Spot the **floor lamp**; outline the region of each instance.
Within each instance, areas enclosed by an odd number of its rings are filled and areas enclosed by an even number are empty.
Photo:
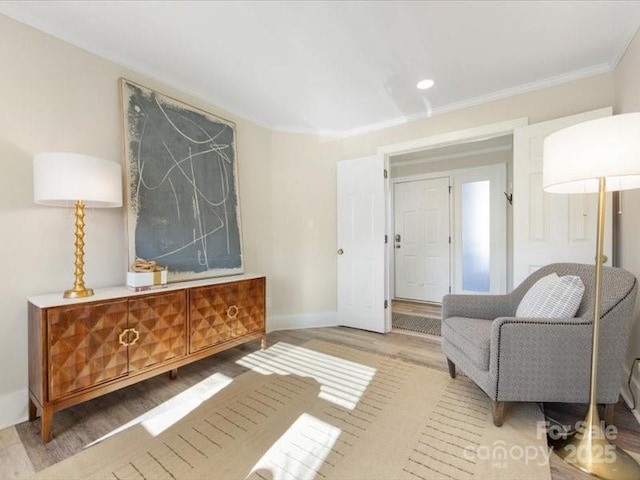
[[[598,355],[602,265],[606,260],[603,251],[605,216],[605,192],[640,188],[640,113],[630,113],[603,118],[578,124],[556,132],[545,139],[543,154],[543,187],[546,192],[572,194],[598,193],[597,229],[591,367],[589,406],[583,430],[572,436],[556,447],[556,453],[568,463],[583,471],[601,479],[630,480],[640,480],[640,465],[624,451],[615,448],[607,440],[598,415],[597,402]]]
[[[84,286],[84,207],[120,207],[122,203],[122,181],[120,164],[89,156],[70,153],[47,152],[34,155],[33,165],[34,201],[39,204],[65,207],[73,204],[75,208],[75,280],[72,288],[64,292],[64,298],[80,298],[93,295],[93,290]]]

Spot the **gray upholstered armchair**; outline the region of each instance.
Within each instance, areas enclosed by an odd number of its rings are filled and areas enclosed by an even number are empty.
[[[493,400],[493,423],[499,427],[503,422],[505,402],[544,402],[589,403],[589,394],[594,282],[595,268],[590,265],[564,263],[545,266],[532,274],[508,295],[446,295],[443,300],[442,349],[448,360],[450,376],[455,379],[457,365]],[[617,403],[623,380],[622,366],[627,346],[628,332],[637,293],[637,280],[631,273],[619,268],[603,267],[597,403],[605,404],[605,421],[613,423],[613,406]],[[555,319],[514,317],[520,301],[531,286],[539,279],[555,271],[559,276],[575,275],[580,277],[586,288],[575,318]]]

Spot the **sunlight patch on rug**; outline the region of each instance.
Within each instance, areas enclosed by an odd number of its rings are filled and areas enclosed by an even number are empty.
[[[263,375],[294,375],[313,378],[321,386],[318,397],[348,409],[354,409],[371,382],[376,373],[376,369],[365,365],[315,351],[309,349],[280,342],[267,349],[250,354],[235,362],[241,365]]]
[[[341,433],[340,429],[304,412],[271,447],[252,469],[251,474],[256,473],[259,477],[280,480],[288,479],[309,480],[315,479]]]
[[[139,423],[153,436],[158,435],[189,414],[204,402],[212,397],[231,383],[233,379],[220,373],[215,373],[207,378],[138,417],[123,425],[85,446],[87,448],[100,442]]]

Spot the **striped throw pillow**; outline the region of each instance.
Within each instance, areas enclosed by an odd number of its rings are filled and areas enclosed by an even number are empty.
[[[580,305],[585,288],[580,277],[570,275],[559,277],[555,272],[538,280],[527,292],[521,301],[516,312],[516,317],[529,318],[573,318]]]

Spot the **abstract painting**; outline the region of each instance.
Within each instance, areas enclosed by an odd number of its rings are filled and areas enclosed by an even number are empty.
[[[130,263],[139,258],[155,261],[168,269],[169,282],[241,273],[243,268],[237,165],[235,124],[125,79],[121,79],[121,89],[127,180],[127,224]]]

